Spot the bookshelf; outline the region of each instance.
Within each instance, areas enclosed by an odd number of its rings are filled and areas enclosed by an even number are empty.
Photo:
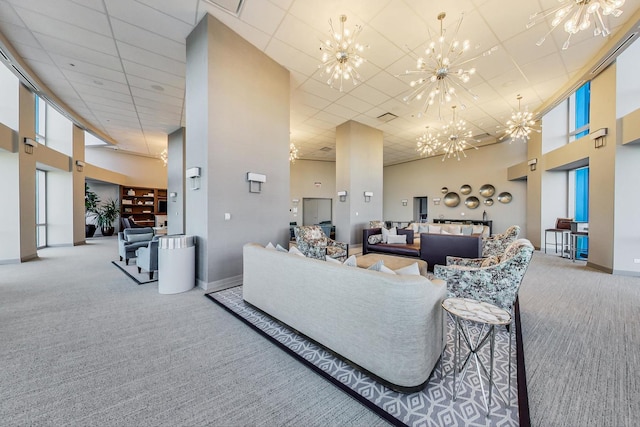
[[[121,218],[127,218],[132,217],[136,224],[147,226],[155,227],[155,216],[161,214],[166,215],[166,210],[167,190],[143,187],[120,186],[120,212]]]

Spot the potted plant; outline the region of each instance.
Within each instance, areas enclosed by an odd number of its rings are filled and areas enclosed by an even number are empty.
[[[114,221],[118,218],[119,214],[118,203],[114,200],[109,198],[109,200],[97,208],[96,215],[96,225],[100,227],[103,236],[110,236],[114,234],[115,229],[113,225]]]
[[[94,236],[96,229],[95,220],[95,216],[97,212],[99,200],[98,195],[90,189],[87,183],[85,181],[85,237],[89,238]]]

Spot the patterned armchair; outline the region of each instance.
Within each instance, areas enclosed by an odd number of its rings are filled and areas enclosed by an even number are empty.
[[[370,221],[369,222],[369,228],[386,228],[385,222],[384,221],[376,220],[372,220]]]
[[[483,240],[482,257],[499,256],[503,254],[508,246],[514,241],[516,240],[520,232],[520,226],[514,225],[508,228],[504,233],[489,237],[484,237]]]
[[[520,239],[511,243],[500,256],[492,256],[487,258],[469,259],[454,257],[447,257],[447,266],[438,265],[434,266],[434,276],[447,281],[448,297],[455,297],[468,298],[493,304],[510,312],[514,303],[522,280],[530,262],[534,249],[532,244],[526,239]]]
[[[307,257],[325,260],[326,256],[343,261],[347,258],[348,252],[348,244],[330,239],[323,231],[321,227],[316,225],[310,226],[294,226],[294,233],[298,249]]]

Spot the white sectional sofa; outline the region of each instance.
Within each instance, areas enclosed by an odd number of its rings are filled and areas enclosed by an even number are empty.
[[[354,365],[374,376],[384,384],[398,391],[409,392],[421,390],[428,380],[439,358],[442,348],[442,313],[441,303],[447,292],[445,282],[439,280],[431,281],[423,276],[395,275],[337,264],[265,248],[258,244],[248,243],[243,250],[243,298],[247,302],[337,354]]]

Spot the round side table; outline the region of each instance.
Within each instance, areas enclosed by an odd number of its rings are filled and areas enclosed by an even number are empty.
[[[468,362],[473,358],[475,362],[481,388],[488,415],[489,415],[492,396],[495,337],[495,326],[511,324],[511,316],[509,312],[492,304],[465,298],[447,298],[442,303],[443,309],[452,315],[455,325],[453,383],[453,397],[456,401],[459,383],[463,381],[468,366]],[[489,371],[482,363],[478,353],[488,342],[490,346],[490,362]],[[470,328],[465,328],[464,321],[482,324],[482,329],[473,343]],[[460,336],[464,339],[469,351],[461,365],[460,361]],[[485,392],[480,370],[481,368],[488,377],[488,400]],[[462,373],[459,382],[455,381],[459,369]],[[489,330],[484,332],[487,325]]]

